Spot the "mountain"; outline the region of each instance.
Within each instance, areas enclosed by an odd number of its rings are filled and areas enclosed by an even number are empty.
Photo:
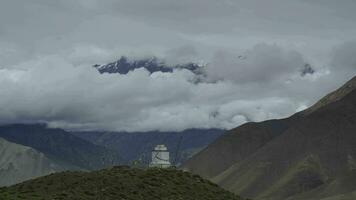
[[[235,163],[243,161],[246,158],[251,155],[260,148],[279,135],[287,129],[292,120],[293,119],[287,119],[283,120],[272,120],[259,123],[255,123],[251,122],[229,131],[212,143],[207,147],[184,163],[183,168],[207,178],[212,178],[228,168]]]
[[[92,143],[112,149],[119,153],[126,152],[121,155],[124,163],[128,164],[132,161],[141,160],[144,164],[148,164],[151,158],[151,150],[158,144],[165,144],[171,153],[171,162],[179,165],[180,164],[201,150],[224,133],[224,130],[218,129],[190,129],[180,132],[160,132],[156,131],[144,132],[84,132],[71,133]]]
[[[89,170],[98,169],[114,165],[120,163],[120,156],[114,151],[108,150],[107,148],[96,145],[73,135],[68,132],[61,129],[48,128],[46,125],[38,124],[29,125],[25,124],[14,124],[12,125],[6,125],[0,126],[0,137],[14,143],[30,147],[42,153],[50,159],[67,166],[71,166],[74,168],[85,170]]]
[[[57,164],[48,159],[44,154],[37,151],[32,148],[17,144],[9,142],[2,138],[0,138],[0,186],[5,186],[14,184],[37,177],[47,175],[54,172],[61,171],[65,168]]]
[[[310,108],[285,119],[267,121],[259,123],[247,123],[228,132],[184,164],[182,168],[201,175],[212,180],[224,188],[247,197],[259,200],[339,200],[356,199],[356,78],[353,78],[341,88],[330,94]]]
[[[116,167],[112,168],[88,173],[84,172],[64,172],[54,174],[5,188],[0,188],[0,199],[23,199],[40,200],[44,199],[83,200],[94,200],[98,199],[115,200],[123,199],[132,200],[156,200],[160,199],[175,200],[242,200],[241,198],[231,193],[220,188],[216,185],[196,175],[173,169],[158,169],[154,168],[148,169],[137,169],[125,167]]]
[[[354,77],[337,90],[332,92],[324,97],[315,104],[301,113],[302,114],[306,115],[315,111],[324,106],[334,102],[338,101],[347,95],[351,92],[355,90],[356,86],[356,77]]]
[[[127,57],[123,56],[120,59],[114,62],[102,65],[97,64],[93,66],[101,73],[113,73],[126,74],[131,71],[136,70],[134,69],[144,68],[150,72],[150,73],[159,72],[173,72],[174,69],[185,69],[190,71],[196,74],[201,74],[203,73],[203,69],[200,65],[193,63],[189,63],[177,65],[170,65],[166,64],[163,60],[159,60],[158,58],[154,57],[142,59],[128,59]]]

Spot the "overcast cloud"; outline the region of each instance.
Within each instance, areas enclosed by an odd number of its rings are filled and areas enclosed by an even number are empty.
[[[151,130],[176,131],[191,128],[232,128],[246,122],[286,117],[311,105],[322,96],[338,87],[356,74],[356,12],[356,2],[352,0],[335,1],[331,0],[272,0],[268,1],[256,0],[183,0],[179,1],[163,0],[146,1],[142,0],[25,0],[0,0],[0,123],[29,123],[44,122],[56,127],[70,129],[134,131],[147,131]],[[177,70],[172,73],[149,73],[143,69],[136,70],[126,75],[110,74],[100,74],[91,66],[98,63],[103,64],[117,60],[122,55],[138,58],[145,56],[158,56],[170,63],[197,62],[206,64],[207,76],[205,81],[198,84],[194,83],[195,75],[188,70]],[[301,72],[307,62],[316,72],[302,76]]]

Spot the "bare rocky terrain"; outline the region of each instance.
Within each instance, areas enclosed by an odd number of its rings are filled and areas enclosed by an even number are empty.
[[[19,182],[37,177],[46,175],[54,172],[63,170],[63,168],[50,160],[44,154],[37,151],[32,148],[17,144],[9,142],[1,138],[0,139],[0,186],[5,186],[14,184]]]

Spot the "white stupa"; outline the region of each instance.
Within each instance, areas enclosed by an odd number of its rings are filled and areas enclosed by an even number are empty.
[[[157,145],[152,152],[152,158],[151,162],[149,166],[151,167],[166,168],[170,167],[171,165],[170,161],[169,152],[166,146],[162,144],[161,145]]]

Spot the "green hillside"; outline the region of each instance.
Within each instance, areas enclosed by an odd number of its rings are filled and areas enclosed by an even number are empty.
[[[112,200],[193,200],[241,200],[241,198],[233,194],[222,189],[215,184],[200,177],[189,173],[173,169],[134,169],[127,167],[115,167],[113,168],[92,172],[64,172],[53,174],[9,187],[0,188],[0,199],[13,200],[25,199],[28,200],[45,200],[49,199],[76,200],[95,200],[99,199]]]

